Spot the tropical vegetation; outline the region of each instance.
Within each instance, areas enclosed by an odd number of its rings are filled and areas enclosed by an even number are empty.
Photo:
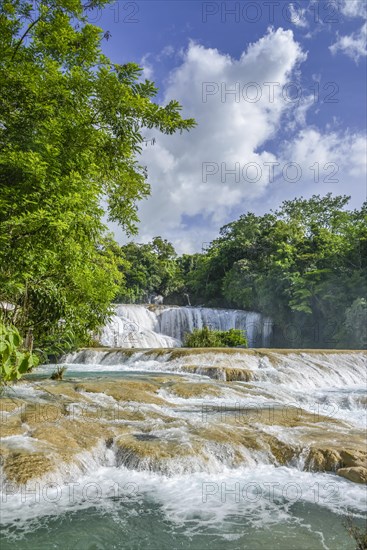
[[[138,157],[144,145],[148,145],[146,135],[151,128],[168,135],[193,128],[194,120],[182,118],[179,103],[173,100],[163,106],[153,101],[158,91],[152,82],[142,79],[142,69],[134,63],[116,64],[102,54],[101,43],[110,36],[88,21],[88,9],[105,5],[106,0],[93,0],[86,5],[80,0],[44,0],[35,3],[25,0],[7,0],[0,4],[0,299],[0,316],[7,327],[15,326],[23,339],[31,335],[42,349],[50,351],[88,343],[91,334],[104,323],[111,310],[110,304],[118,292],[124,297],[124,272],[129,270],[128,262],[106,229],[105,218],[117,222],[130,235],[136,232],[137,202],[149,195],[146,167],[139,164]]]
[[[247,348],[248,344],[247,339],[241,330],[232,328],[227,331],[213,330],[206,326],[201,329],[194,329],[192,332],[185,335],[184,343],[185,347],[199,348],[210,347],[208,348],[225,347],[240,347]]]
[[[367,343],[367,202],[359,209],[348,209],[349,197],[328,195],[322,197],[317,195],[308,199],[300,198],[283,202],[279,209],[260,216],[250,212],[221,228],[219,235],[204,253],[178,257],[172,252],[165,265],[166,280],[163,293],[168,303],[187,304],[187,296],[192,305],[236,308],[257,311],[271,317],[274,323],[273,332],[273,345],[283,347],[365,348]],[[155,278],[159,281],[158,270],[149,271],[141,266],[145,263],[141,260],[138,267],[135,263],[132,271],[144,271],[146,279],[150,281],[149,292],[162,292],[161,284],[154,285]],[[146,248],[140,246],[140,252],[145,254]]]
[[[261,215],[249,212],[223,227],[205,252],[178,256],[171,243],[157,235],[150,243],[129,242],[121,248],[107,230],[106,220],[118,222],[128,236],[137,233],[137,203],[149,195],[147,168],[138,162],[143,146],[153,146],[147,136],[150,130],[168,134],[193,128],[195,121],[181,117],[181,106],[173,99],[165,107],[156,102],[157,89],[153,83],[142,78],[142,69],[134,63],[116,64],[102,53],[102,42],[110,36],[88,21],[86,10],[105,5],[107,0],[93,0],[86,6],[79,0],[45,0],[35,3],[24,0],[8,0],[0,4],[0,301],[2,379],[16,378],[33,364],[32,346],[49,355],[92,342],[93,336],[109,317],[113,301],[132,303],[149,301],[155,294],[174,304],[239,308],[261,312],[274,319],[273,345],[287,347],[366,347],[367,305],[367,204],[353,210],[348,208],[349,197],[328,195],[284,201],[277,211]],[[191,342],[215,337],[207,332],[193,334]],[[224,345],[239,345],[233,332],[233,341]]]

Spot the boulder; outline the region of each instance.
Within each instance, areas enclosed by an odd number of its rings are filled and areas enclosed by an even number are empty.
[[[358,483],[367,484],[367,468],[360,466],[354,467],[341,468],[337,470],[337,475],[345,478],[353,482]]]

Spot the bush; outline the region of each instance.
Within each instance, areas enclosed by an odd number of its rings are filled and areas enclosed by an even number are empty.
[[[233,347],[240,346],[247,347],[248,345],[247,339],[244,335],[242,330],[238,329],[231,329],[227,331],[212,330],[205,326],[201,329],[196,329],[191,333],[185,335],[184,343],[185,347],[199,348],[204,347]]]
[[[17,329],[12,326],[7,326],[0,322],[0,386],[8,382],[20,379],[24,374],[38,364],[39,360],[37,356],[33,355],[31,352],[24,349],[22,339]]]

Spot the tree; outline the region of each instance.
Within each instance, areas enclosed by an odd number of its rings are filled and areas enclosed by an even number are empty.
[[[121,248],[122,255],[125,259],[127,263],[124,267],[125,283],[122,287],[118,295],[118,300],[122,302],[133,303],[145,301],[146,302],[151,294],[157,294],[166,296],[176,291],[180,288],[181,283],[179,267],[176,261],[176,253],[172,244],[160,237],[155,237],[151,243],[143,244],[139,244],[131,242]]]
[[[163,107],[152,101],[158,91],[152,82],[140,80],[142,69],[133,63],[122,65],[113,63],[101,53],[102,30],[87,22],[81,0],[42,0],[35,5],[24,0],[8,0],[0,5],[0,189],[0,300],[15,304],[15,309],[5,314],[6,321],[16,324],[23,335],[32,328],[39,344],[62,338],[60,334],[74,334],[76,340],[81,342],[104,321],[109,312],[109,305],[121,283],[121,272],[127,264],[116,248],[102,221],[104,214],[102,203],[107,204],[108,219],[119,222],[128,234],[136,232],[136,202],[149,194],[145,167],[139,165],[137,158],[145,141],[144,131],[153,128],[167,134],[190,129],[195,125],[192,119],[184,120],[180,114],[180,105],[173,100]],[[88,7],[103,7],[105,0],[92,0]]]
[[[347,211],[348,197],[328,194],[324,198],[317,195],[306,200],[302,198],[284,202],[277,211],[259,217],[249,212],[221,229],[219,238],[213,241],[206,254],[201,255],[193,270],[187,273],[185,282],[195,297],[196,303],[217,306],[235,307],[262,312],[274,320],[274,344],[284,347],[361,347],[363,340],[360,321],[364,310],[359,300],[367,294],[367,204],[359,210]]]

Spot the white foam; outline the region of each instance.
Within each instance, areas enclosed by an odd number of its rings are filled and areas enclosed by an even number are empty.
[[[271,525],[292,517],[292,508],[295,503],[316,504],[338,514],[344,514],[351,511],[358,515],[364,514],[366,507],[366,492],[362,485],[354,484],[335,475],[305,472],[293,468],[259,465],[255,468],[240,468],[236,470],[225,468],[213,475],[203,472],[186,475],[164,476],[155,472],[130,470],[126,468],[105,465],[78,477],[66,484],[59,484],[55,481],[33,486],[34,494],[28,486],[28,493],[19,490],[2,494],[2,525],[10,525],[16,521],[18,527],[36,518],[54,516],[70,511],[98,507],[109,512],[123,503],[148,499],[159,505],[167,520],[179,525],[194,521],[199,525],[214,527],[235,515],[245,517],[254,524]]]

